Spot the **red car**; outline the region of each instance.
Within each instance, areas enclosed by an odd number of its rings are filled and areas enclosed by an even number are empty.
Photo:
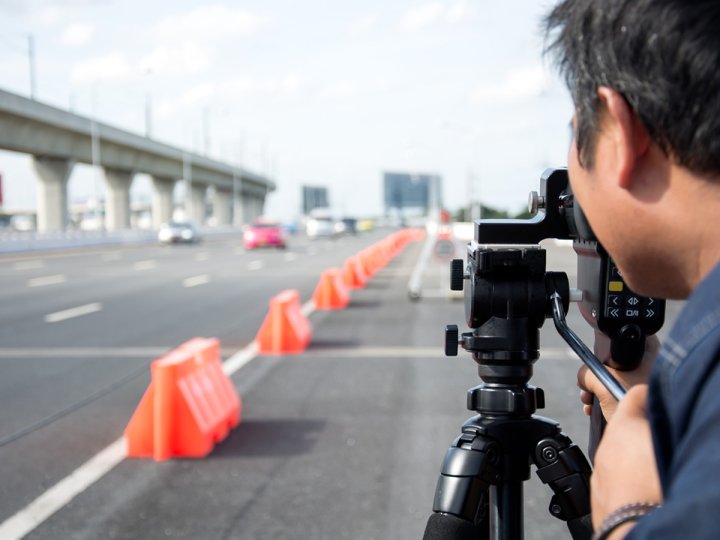
[[[284,230],[280,224],[271,222],[257,222],[246,227],[244,231],[243,238],[245,248],[249,250],[261,247],[275,247],[283,249],[286,248],[286,239]]]

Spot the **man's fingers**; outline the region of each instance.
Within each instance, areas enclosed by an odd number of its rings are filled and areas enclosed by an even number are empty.
[[[592,405],[593,401],[594,394],[585,390],[581,389],[580,394],[580,399],[583,404],[588,405]]]

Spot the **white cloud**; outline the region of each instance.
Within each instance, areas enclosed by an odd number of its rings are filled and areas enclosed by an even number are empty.
[[[80,46],[86,44],[94,37],[96,30],[95,26],[90,23],[73,23],[66,27],[61,36],[61,43],[70,46]]]
[[[267,101],[289,99],[297,96],[305,86],[304,80],[296,74],[290,73],[283,77],[263,79],[244,77],[235,78],[218,84],[204,83],[193,86],[179,96],[166,99],[158,103],[157,112],[162,118],[170,118],[202,105],[214,103],[231,103],[240,100],[261,99]]]
[[[413,32],[426,29],[428,27],[440,24],[455,24],[463,22],[467,20],[471,17],[473,10],[466,0],[459,0],[451,4],[439,2],[428,3],[418,7],[408,10],[401,18],[399,26],[401,30]]]
[[[349,34],[356,37],[366,35],[377,27],[378,23],[378,18],[374,15],[364,15],[366,16],[359,17],[352,21],[349,28]]]
[[[320,91],[319,95],[321,99],[345,99],[353,97],[356,93],[356,87],[351,81],[340,81],[327,87]]]
[[[440,2],[435,2],[411,9],[404,14],[400,21],[400,29],[408,31],[418,31],[439,21],[445,12],[446,6]]]
[[[110,82],[118,82],[132,80],[140,75],[137,70],[128,60],[124,53],[117,51],[113,51],[103,56],[97,57],[80,62],[75,65],[71,72],[71,77],[74,82],[79,83]]]
[[[519,101],[540,95],[547,89],[550,83],[550,79],[545,70],[540,65],[518,69],[510,72],[505,79],[499,82],[483,86],[473,92],[470,99],[474,104],[505,103]]]
[[[267,17],[222,5],[218,4],[199,7],[189,12],[168,17],[162,20],[153,27],[151,31],[158,40],[173,43],[180,43],[195,40],[207,40],[253,33],[265,27],[269,21]]]
[[[138,71],[142,73],[152,73],[158,75],[190,75],[200,73],[210,65],[209,54],[196,43],[188,41],[183,43],[159,46],[140,59],[138,63]]]

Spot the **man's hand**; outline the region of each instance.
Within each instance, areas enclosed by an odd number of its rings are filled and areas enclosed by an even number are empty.
[[[655,459],[650,428],[647,418],[646,402],[647,398],[647,385],[638,385],[631,388],[620,402],[612,418],[608,423],[595,456],[594,471],[591,477],[591,500],[593,525],[596,529],[607,515],[624,505],[640,502],[662,503],[662,494]]]
[[[617,406],[617,401],[604,386],[584,364],[579,370],[577,376],[578,385],[581,390],[580,397],[585,415],[590,416],[593,402],[593,397],[597,397],[606,420],[611,418]],[[647,338],[645,353],[637,369],[630,371],[620,371],[611,368],[607,368],[623,387],[628,389],[638,384],[647,384],[649,373],[660,346],[658,337],[654,335]],[[609,338],[600,331],[596,331],[594,353],[603,362],[609,358],[610,344]]]

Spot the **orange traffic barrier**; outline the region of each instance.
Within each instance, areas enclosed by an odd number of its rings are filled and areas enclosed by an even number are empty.
[[[153,457],[157,462],[176,457],[202,457],[207,455],[215,445],[226,437],[231,429],[239,424],[241,416],[241,400],[227,375],[222,370],[220,355],[220,341],[214,338],[194,338],[152,362],[151,367],[151,382],[125,430],[125,435],[129,457]]]
[[[368,279],[359,258],[357,257],[349,257],[345,262],[343,266],[343,281],[349,288],[356,289],[365,287]]]
[[[343,280],[341,272],[338,268],[331,268],[322,272],[318,285],[315,290],[312,298],[316,308],[322,310],[344,309],[350,303],[350,295],[348,289]]]
[[[270,309],[256,337],[259,347],[259,352],[269,354],[299,353],[305,350],[311,340],[312,330],[308,319],[301,311],[299,299],[299,291],[288,289],[273,297],[270,301]]]

